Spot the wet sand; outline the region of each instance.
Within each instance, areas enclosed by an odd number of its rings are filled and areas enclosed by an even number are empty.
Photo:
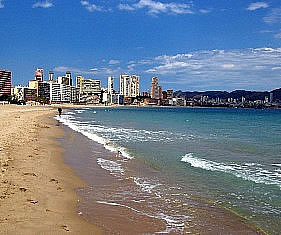
[[[74,175],[71,169],[66,165],[61,157],[63,150],[56,139],[63,136],[63,132],[61,128],[53,118],[57,110],[50,107],[30,106],[21,106],[5,105],[0,107],[0,148],[1,172],[0,191],[0,234],[62,234],[66,233],[79,234],[101,234],[101,230],[95,226],[85,221],[77,212],[77,205],[79,198],[73,189],[84,186],[84,184],[78,177]]]
[[[123,164],[126,174],[119,176],[109,172],[97,165],[97,159],[100,158],[120,162],[118,155],[107,150],[101,145],[96,143],[79,133],[72,131],[69,127],[64,127],[65,136],[61,141],[65,149],[64,161],[73,168],[75,173],[87,183],[87,186],[79,189],[77,191],[81,198],[78,208],[84,218],[91,223],[96,224],[104,230],[106,234],[153,234],[158,233],[181,234],[263,234],[263,232],[252,225],[248,224],[247,220],[240,217],[229,211],[219,207],[213,203],[201,198],[195,196],[179,194],[170,199],[169,195],[177,195],[178,192],[177,188],[171,189],[167,197],[163,193],[160,197],[156,197],[148,191],[141,191],[134,181],[132,175],[136,177],[141,176],[146,176],[150,178],[162,178],[161,173],[136,160],[131,160]],[[175,230],[175,225],[168,225],[169,218],[164,216],[157,216],[163,212],[188,215],[182,230]],[[167,182],[167,178],[162,180]]]

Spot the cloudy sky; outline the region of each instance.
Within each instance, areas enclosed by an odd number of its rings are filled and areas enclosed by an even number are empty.
[[[110,75],[116,77],[116,89],[118,89],[118,78],[121,73],[137,74],[141,76],[141,89],[146,90],[150,88],[152,76],[158,76],[164,89],[170,88],[189,91],[249,89],[254,90],[270,90],[281,87],[281,1],[226,0],[207,1],[203,0],[79,0],[0,0],[0,22],[1,26],[0,49],[0,68],[13,71],[13,84],[27,84],[32,77],[36,67],[43,67],[46,73],[50,70],[59,75],[69,70],[75,75],[81,74],[88,78],[100,79],[106,87],[106,78]]]

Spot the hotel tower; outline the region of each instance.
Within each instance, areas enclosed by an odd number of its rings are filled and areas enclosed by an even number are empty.
[[[11,95],[11,87],[12,87],[11,83],[11,79],[12,73],[10,71],[2,70],[0,68],[0,96],[5,95]]]

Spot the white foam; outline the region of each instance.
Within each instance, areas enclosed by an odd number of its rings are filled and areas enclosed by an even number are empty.
[[[82,134],[92,140],[98,143],[103,145],[106,149],[112,152],[120,152],[124,158],[129,159],[133,159],[133,156],[130,155],[125,148],[119,146],[115,146],[110,143],[110,141],[95,133],[96,130],[97,132],[99,128],[105,130],[106,128],[102,126],[96,125],[91,125],[86,122],[75,121],[70,118],[72,116],[65,115],[60,116],[62,117],[56,116],[55,115],[55,119],[59,121],[73,130],[78,132]]]
[[[97,162],[101,167],[102,168],[110,172],[110,174],[117,175],[115,174],[119,174],[123,175],[124,174],[124,170],[121,165],[122,164],[119,164],[113,161],[107,160],[102,158],[98,158],[97,161]]]
[[[272,164],[272,166],[276,166],[281,167],[281,163],[276,163]]]
[[[133,179],[135,183],[135,184],[139,186],[143,192],[145,192],[152,193],[153,189],[161,185],[162,184],[153,184],[146,180],[142,178],[137,177],[133,177]]]
[[[233,164],[219,163],[204,159],[197,158],[193,156],[193,153],[188,153],[181,158],[181,161],[189,164],[193,167],[211,171],[217,171],[231,174],[244,179],[245,180],[254,181],[252,182],[273,185],[277,185],[281,190],[281,178],[276,176],[276,172],[273,172],[267,169],[263,169],[260,164],[252,163],[246,163],[243,165],[232,163]]]
[[[189,217],[180,215],[175,216],[171,216],[161,213],[160,213],[156,215],[152,215],[138,210],[134,208],[130,207],[126,205],[120,204],[115,202],[97,201],[96,200],[97,203],[102,204],[108,205],[121,207],[129,209],[139,214],[147,216],[151,218],[154,218],[164,220],[166,223],[166,228],[165,230],[160,232],[155,232],[160,234],[162,233],[179,232],[183,233],[184,231],[184,223],[187,219]]]

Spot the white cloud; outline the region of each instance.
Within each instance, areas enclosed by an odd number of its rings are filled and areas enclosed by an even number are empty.
[[[3,0],[0,0],[0,9],[3,8],[4,8]]]
[[[270,90],[274,88],[280,87],[281,75],[281,48],[257,48],[255,49],[219,50],[204,50],[172,55],[162,55],[152,58],[141,58],[137,60],[130,60],[126,63],[119,62],[118,66],[113,66],[107,61],[108,66],[104,66],[104,63],[97,67],[89,67],[89,69],[73,67],[61,66],[54,69],[57,72],[63,72],[70,71],[77,74],[81,74],[85,76],[97,76],[100,78],[105,78],[110,75],[118,77],[122,73],[139,74],[143,80],[156,75],[160,78],[161,85],[167,84],[167,88],[170,87],[175,89],[190,90],[203,90],[222,89],[227,90],[242,89],[265,90]],[[143,82],[142,86],[149,86]]]
[[[100,68],[93,68],[87,69],[83,68],[79,68],[64,66],[58,66],[53,69],[54,72],[64,73],[68,71],[69,71],[76,74],[87,75],[109,75],[116,74],[120,73],[120,68],[113,69],[104,67]]]
[[[81,0],[80,2],[82,6],[86,8],[89,12],[102,11],[106,11],[103,7],[95,5],[95,4],[90,3],[90,2],[85,0]]]
[[[119,4],[118,7],[119,10],[122,10],[133,11],[137,9],[127,4]]]
[[[120,63],[120,61],[118,60],[111,59],[108,64],[111,65],[115,65]]]
[[[203,14],[207,14],[211,12],[213,10],[207,9],[200,9],[199,12]]]
[[[41,1],[37,2],[32,5],[32,8],[49,8],[54,6],[54,4],[48,0],[44,1]]]
[[[140,0],[140,1],[134,4],[128,5],[130,4],[119,4],[119,8],[120,10],[124,10],[131,11],[139,9],[147,9],[148,14],[152,15],[156,15],[162,13],[172,14],[176,15],[181,14],[193,14],[193,12],[191,9],[191,5],[190,5],[183,3],[177,3],[173,2],[169,3],[164,3],[159,1],[147,0]]]
[[[281,39],[281,32],[276,34],[275,33],[274,38],[279,39]]]
[[[222,68],[227,69],[232,69],[236,66],[233,64],[222,64]]]
[[[269,24],[280,23],[281,21],[281,8],[276,8],[272,9],[270,13],[266,16],[263,18],[264,22]]]
[[[256,3],[252,3],[248,6],[247,10],[252,11],[254,11],[258,9],[264,8],[268,8],[269,6],[269,4],[265,2],[254,2]]]
[[[259,48],[255,49],[227,50],[196,51],[192,53],[172,55],[164,55],[155,57],[153,63],[145,69],[145,73],[158,76],[165,80],[165,83],[174,84],[174,86],[186,85],[186,87],[192,87],[192,89],[229,89],[270,89],[276,87],[280,87],[280,80],[281,76],[280,72],[281,56],[281,48]]]

